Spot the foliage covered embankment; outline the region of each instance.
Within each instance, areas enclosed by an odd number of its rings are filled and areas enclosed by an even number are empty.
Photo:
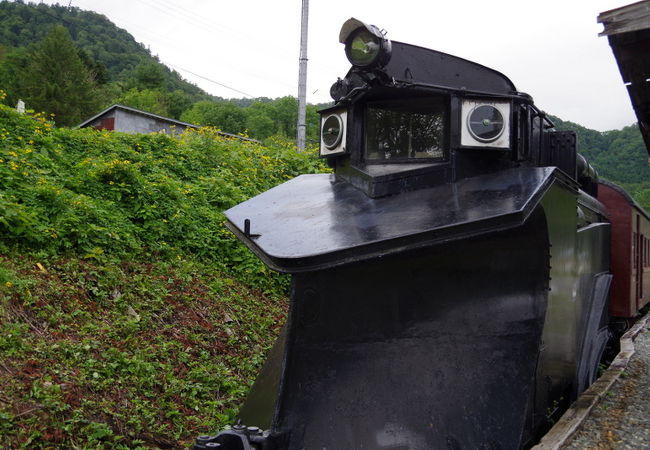
[[[133,135],[87,130],[57,129],[41,117],[21,115],[0,105],[0,386],[0,448],[85,448],[182,447],[196,435],[224,426],[231,418],[281,325],[286,307],[284,297],[287,279],[270,272],[223,227],[223,210],[298,174],[325,170],[314,154],[299,154],[289,145],[266,146],[221,138],[209,128],[175,137],[160,134]]]

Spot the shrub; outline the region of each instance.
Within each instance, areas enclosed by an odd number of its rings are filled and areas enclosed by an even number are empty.
[[[5,106],[1,106],[0,117],[0,249],[6,251],[11,248],[48,255],[76,255],[86,258],[129,258],[150,254],[172,257],[187,254],[220,264],[230,269],[246,281],[258,286],[278,286],[277,279],[269,284],[268,272],[223,226],[224,218],[222,211],[299,174],[324,171],[325,167],[312,151],[298,153],[293,145],[281,139],[270,139],[267,145],[220,136],[214,128],[190,130],[179,136],[162,134],[134,135],[88,129],[56,129],[41,115],[24,116]]]

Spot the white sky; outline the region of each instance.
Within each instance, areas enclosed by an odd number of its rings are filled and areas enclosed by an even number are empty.
[[[599,13],[631,3],[635,0],[427,0],[311,0],[309,18],[307,101],[313,103],[330,101],[329,88],[336,78],[345,76],[349,68],[342,44],[338,43],[338,34],[343,21],[353,17],[387,30],[389,39],[418,45],[469,59],[502,72],[511,79],[519,90],[532,95],[538,107],[565,120],[569,120],[600,131],[617,129],[637,121],[606,37],[597,37],[603,26],[595,22]],[[42,0],[48,4],[60,3],[98,12],[128,31],[162,61],[208,92],[226,98],[236,98],[244,95],[190,74],[186,70],[256,97],[297,96],[301,0]]]

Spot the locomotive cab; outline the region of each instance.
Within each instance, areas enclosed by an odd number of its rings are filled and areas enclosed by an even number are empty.
[[[377,27],[350,18],[341,28],[340,39],[352,67],[344,79],[340,79],[329,89],[336,106],[321,111],[321,130],[320,155],[328,160],[338,176],[359,188],[374,198],[435,185],[455,182],[461,179],[523,165],[534,166],[556,166],[575,180],[577,175],[574,133],[557,132],[545,114],[536,108],[530,96],[517,91],[513,83],[504,75],[479,64],[437,51],[402,43],[389,41]]]

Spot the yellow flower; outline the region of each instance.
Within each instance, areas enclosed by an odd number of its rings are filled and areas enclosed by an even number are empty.
[[[6,283],[5,281],[5,286],[8,287],[12,287],[13,285],[13,283],[9,281],[7,281]]]

